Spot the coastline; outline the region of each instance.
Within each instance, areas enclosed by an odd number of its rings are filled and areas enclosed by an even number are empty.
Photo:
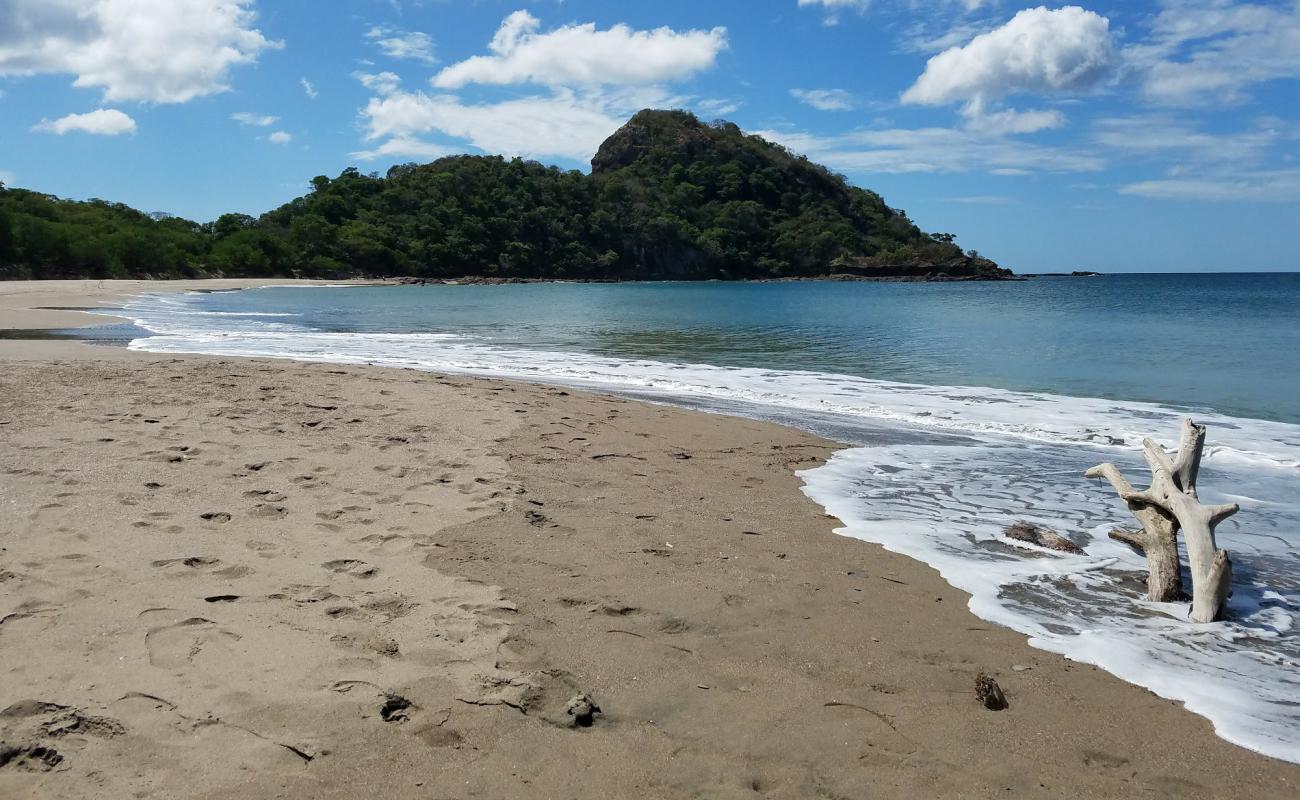
[[[14,528],[3,532],[6,606],[3,707],[37,699],[121,722],[120,736],[78,735],[55,742],[67,763],[48,772],[0,771],[0,786],[15,796],[113,794],[146,787],[157,796],[225,794],[352,797],[357,774],[394,795],[566,796],[580,792],[619,796],[927,796],[1176,794],[1289,796],[1300,770],[1217,740],[1206,720],[1096,669],[1029,648],[1022,636],[984,623],[965,610],[966,597],[923,564],[832,533],[834,522],[802,494],[794,470],[823,462],[837,445],[789,428],[550,387],[386,369],[190,356],[175,358],[60,342],[0,342],[32,360],[6,370],[0,420],[14,445],[0,449],[13,490]],[[576,692],[589,692],[605,711],[590,730],[567,730],[547,723]],[[375,690],[336,688],[359,674],[409,702],[404,721],[385,720]],[[994,674],[1012,702],[1008,711],[988,712],[973,699],[974,674]],[[82,313],[0,311],[0,327],[68,327],[44,316]],[[254,664],[281,680],[241,677],[215,691],[202,682]],[[50,305],[91,305],[104,299],[68,291]],[[122,699],[128,692],[163,697],[174,709]],[[173,746],[162,735],[178,726],[192,728]],[[50,651],[79,654],[50,670]],[[275,658],[281,644],[308,665]],[[258,629],[281,631],[288,639],[268,642]],[[132,669],[111,671],[111,658],[124,657]],[[230,754],[206,766],[215,744]]]

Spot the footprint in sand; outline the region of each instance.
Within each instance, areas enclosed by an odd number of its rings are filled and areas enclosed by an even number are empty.
[[[199,515],[201,519],[219,524],[228,522],[232,519],[231,514],[224,512],[206,512]]]
[[[370,546],[372,553],[379,553],[390,554],[402,552],[412,549],[417,546],[411,537],[396,533],[388,533],[386,534],[371,534],[360,538],[355,542]]]
[[[274,505],[269,503],[259,503],[252,508],[249,513],[254,517],[270,519],[282,518],[289,513],[288,509],[283,506]]]
[[[312,604],[328,601],[337,597],[327,586],[294,584],[283,588],[280,592],[268,595],[268,599],[283,600],[287,599],[299,605]]]
[[[245,546],[249,549],[255,551],[261,558],[274,558],[280,555],[282,551],[281,547],[275,543],[255,540],[249,540]]]
[[[339,559],[326,562],[322,565],[325,569],[337,574],[345,574],[364,579],[375,577],[379,572],[378,568],[363,561],[354,559]]]
[[[230,649],[233,644],[241,639],[239,635],[221,628],[214,622],[205,618],[194,617],[172,624],[152,629],[146,635],[145,640],[151,664],[164,669],[179,669],[194,664],[196,659],[233,655]]]
[[[59,766],[64,759],[60,753],[53,748],[41,745],[6,745],[0,745],[0,769],[14,768],[21,771],[34,772],[48,772]]]
[[[0,617],[0,626],[22,620],[36,618],[57,618],[62,607],[39,600],[30,600],[22,603],[15,608],[13,612]]]
[[[0,724],[22,728],[41,737],[56,738],[69,735],[90,736],[101,738],[111,738],[124,734],[126,729],[122,724],[113,718],[88,714],[75,707],[41,700],[23,700],[12,704],[0,712]]]

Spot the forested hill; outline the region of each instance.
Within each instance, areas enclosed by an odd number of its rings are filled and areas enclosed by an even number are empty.
[[[468,155],[394,167],[383,177],[349,168],[336,178],[314,177],[311,192],[257,218],[230,213],[208,224],[139,212],[117,203],[68,201],[21,189],[0,189],[0,278],[253,276],[454,278],[679,279],[805,277],[839,274],[878,276],[1007,277],[1010,273],[987,260],[961,251],[946,234],[926,234],[875,193],[849,185],[843,177],[726,122],[706,124],[685,111],[641,111],[600,147],[589,175],[516,159]]]

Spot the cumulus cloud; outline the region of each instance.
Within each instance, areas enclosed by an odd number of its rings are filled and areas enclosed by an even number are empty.
[[[435,150],[440,146],[422,141],[420,135],[435,133],[466,140],[473,147],[489,153],[536,158],[556,157],[580,161],[590,159],[602,142],[622,124],[623,116],[614,116],[609,104],[599,99],[562,90],[551,95],[522,98],[495,103],[466,104],[459,97],[418,92],[396,92],[386,97],[372,98],[362,113],[367,127],[367,141],[388,140],[377,146],[354,154],[357,158],[372,159],[394,154],[395,150],[409,152],[416,146]]]
[[[1300,77],[1300,3],[1270,5],[1228,2],[1224,0],[1165,0],[1163,10],[1154,18],[1150,40],[1127,51],[1130,64],[1141,76],[1143,92],[1149,100],[1168,105],[1194,105],[1209,102],[1237,102],[1247,99],[1247,87],[1269,80]]]
[[[274,124],[279,119],[277,116],[256,114],[251,112],[238,112],[230,114],[231,119],[245,126],[258,127],[267,127]]]
[[[355,152],[351,154],[354,158],[368,161],[384,158],[416,158],[429,161],[456,153],[457,149],[446,145],[428,142],[414,137],[404,136],[388,139],[372,149]]]
[[[391,94],[399,89],[401,81],[399,76],[392,72],[386,71],[375,74],[358,71],[353,73],[353,77],[357,80],[366,88],[382,96]]]
[[[963,46],[952,47],[929,59],[923,73],[901,97],[907,104],[942,105],[959,102],[984,104],[1013,94],[1075,92],[1091,90],[1105,80],[1114,69],[1115,59],[1107,18],[1073,5],[1055,10],[1040,7],[1021,11],[1001,27],[975,37]]]
[[[431,64],[436,62],[433,51],[433,41],[426,33],[415,31],[403,31],[377,25],[366,32],[365,37],[377,45],[384,54],[395,59],[415,60]]]
[[[300,79],[300,84],[309,99],[315,99],[319,94],[314,84],[304,77]]]
[[[43,120],[32,128],[33,131],[53,133],[61,136],[70,132],[81,132],[98,135],[117,135],[136,132],[136,123],[130,116],[117,109],[100,109],[83,114],[71,114],[55,120]]]
[[[855,105],[854,97],[848,92],[840,89],[791,89],[790,94],[800,102],[822,111],[844,111],[851,110]]]
[[[257,15],[250,9],[253,0],[169,0],[163,3],[140,0],[5,0],[0,3],[0,76],[25,76],[43,74],[74,74],[74,87],[102,89],[105,101],[143,101],[159,103],[180,103],[229,89],[229,73],[233,67],[254,63],[263,51],[283,46],[268,39],[253,26]]]
[[[275,131],[268,136],[268,141],[273,144],[282,145],[289,144],[292,140],[293,136],[289,133],[284,131]]]
[[[600,31],[592,23],[567,25],[542,33],[539,20],[521,9],[506,18],[488,46],[492,54],[472,57],[443,69],[431,81],[435,87],[449,90],[472,84],[510,84],[531,83],[555,86],[570,84],[646,84],[683,79],[713,66],[719,53],[727,46],[726,28],[678,32],[666,27],[650,30],[634,30],[622,23]]]

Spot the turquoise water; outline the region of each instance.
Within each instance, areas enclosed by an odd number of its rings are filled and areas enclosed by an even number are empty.
[[[492,286],[272,288],[226,293],[144,296],[126,306],[131,317],[153,335],[132,341],[133,349],[371,364],[566,384],[799,426],[849,444],[822,467],[802,473],[806,493],[844,523],[838,533],[873,542],[933,565],[947,581],[971,594],[970,607],[977,615],[1025,633],[1036,646],[1105,668],[1208,717],[1223,738],[1300,764],[1300,504],[1300,274],[1264,275],[1136,275],[998,283],[543,284]],[[1138,443],[1148,434],[1172,448],[1184,414],[1210,427],[1199,487],[1203,503],[1238,502],[1242,511],[1218,527],[1218,542],[1234,560],[1234,591],[1227,621],[1191,625],[1185,603],[1153,604],[1141,597],[1143,558],[1105,535],[1134,521],[1108,486],[1083,479],[1085,468],[1113,460],[1139,485],[1145,476]],[[1007,541],[1002,530],[1018,519],[1049,526],[1080,543],[1085,555],[1049,554]]]
[[[213,311],[272,313],[290,306],[301,315],[294,322],[317,330],[343,332],[438,332],[479,337],[500,346],[727,366],[812,370],[889,380],[944,385],[969,385],[1107,398],[1154,401],[1266,419],[1300,423],[1300,273],[1249,275],[1129,275],[1098,278],[1045,278],[1013,283],[744,283],[552,284],[359,288],[330,292],[290,288],[209,295],[200,305]]]

